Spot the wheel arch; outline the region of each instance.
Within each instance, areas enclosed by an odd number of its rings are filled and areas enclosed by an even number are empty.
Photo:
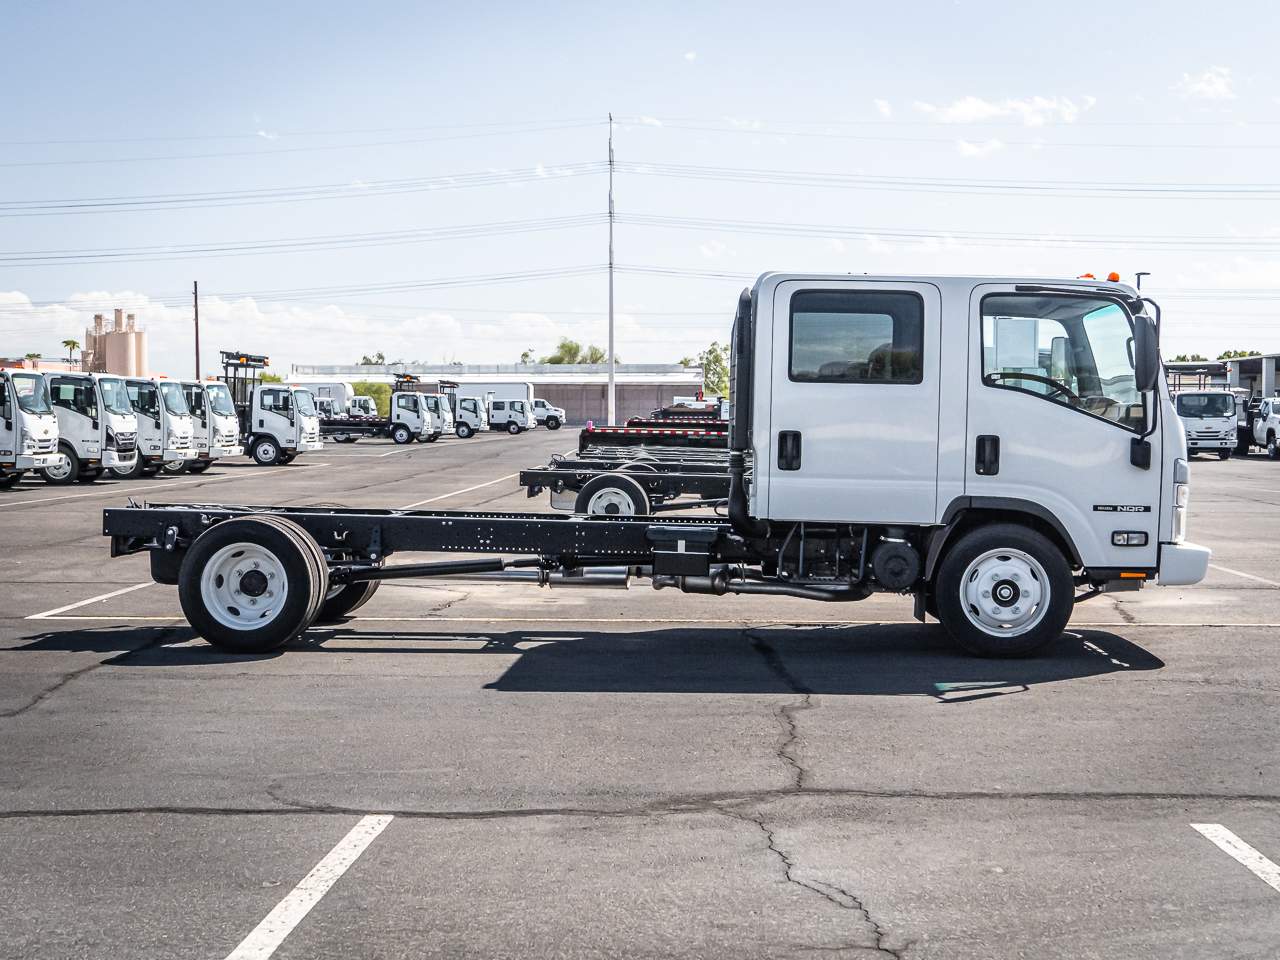
[[[942,516],[942,526],[936,529],[928,541],[923,577],[927,581],[932,580],[938,564],[947,546],[972,529],[997,522],[1021,524],[1044,535],[1060,549],[1073,567],[1082,567],[1083,563],[1077,547],[1063,524],[1052,512],[1036,502],[1012,498],[990,497],[958,497],[951,502]]]

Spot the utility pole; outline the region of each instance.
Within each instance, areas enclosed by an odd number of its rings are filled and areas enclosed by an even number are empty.
[[[194,332],[195,352],[195,379],[199,380],[201,376],[200,359],[199,316],[198,281],[193,281]]]
[[[615,339],[614,320],[614,222],[615,216],[613,192],[614,161],[613,142],[613,119],[610,111],[609,116],[608,149],[608,376],[607,423],[611,426],[616,425]]]

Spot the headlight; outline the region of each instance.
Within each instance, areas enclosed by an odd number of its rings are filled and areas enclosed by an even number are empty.
[[[24,452],[29,453],[34,452],[39,449],[40,443],[39,439],[24,435],[22,441],[22,447]]]
[[[113,430],[109,426],[105,432],[105,449],[109,450],[113,450],[117,448],[117,440]]]

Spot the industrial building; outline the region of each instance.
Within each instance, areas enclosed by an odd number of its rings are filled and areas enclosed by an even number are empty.
[[[468,382],[529,382],[534,385],[535,395],[565,409],[568,422],[604,421],[607,416],[608,368],[606,364],[447,364],[433,365],[396,363],[385,365],[293,365],[290,377],[292,382],[323,381],[356,381],[391,382],[397,374],[412,374],[427,380],[448,380],[464,388]],[[670,404],[675,397],[694,395],[703,388],[702,368],[670,364],[616,364],[615,369],[616,397],[616,416],[620,422],[631,416],[647,414],[656,408]]]
[[[92,328],[87,328],[81,356],[82,369],[90,372],[105,373],[127,376],[145,377],[149,375],[148,345],[146,331],[137,328],[135,317],[132,313],[125,315],[122,309],[115,309],[113,325],[110,329],[106,328],[103,314],[95,314]]]

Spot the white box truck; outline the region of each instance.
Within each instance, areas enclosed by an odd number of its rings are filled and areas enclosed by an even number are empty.
[[[47,383],[39,372],[0,370],[0,490],[12,489],[29,470],[45,469],[59,462],[58,441],[58,421],[50,402]]]
[[[57,463],[40,471],[46,482],[57,485],[95,481],[108,469],[133,470],[137,456],[137,417],[130,402],[123,378],[109,375],[87,373],[57,372],[45,374],[52,404],[58,420],[60,458]]]

